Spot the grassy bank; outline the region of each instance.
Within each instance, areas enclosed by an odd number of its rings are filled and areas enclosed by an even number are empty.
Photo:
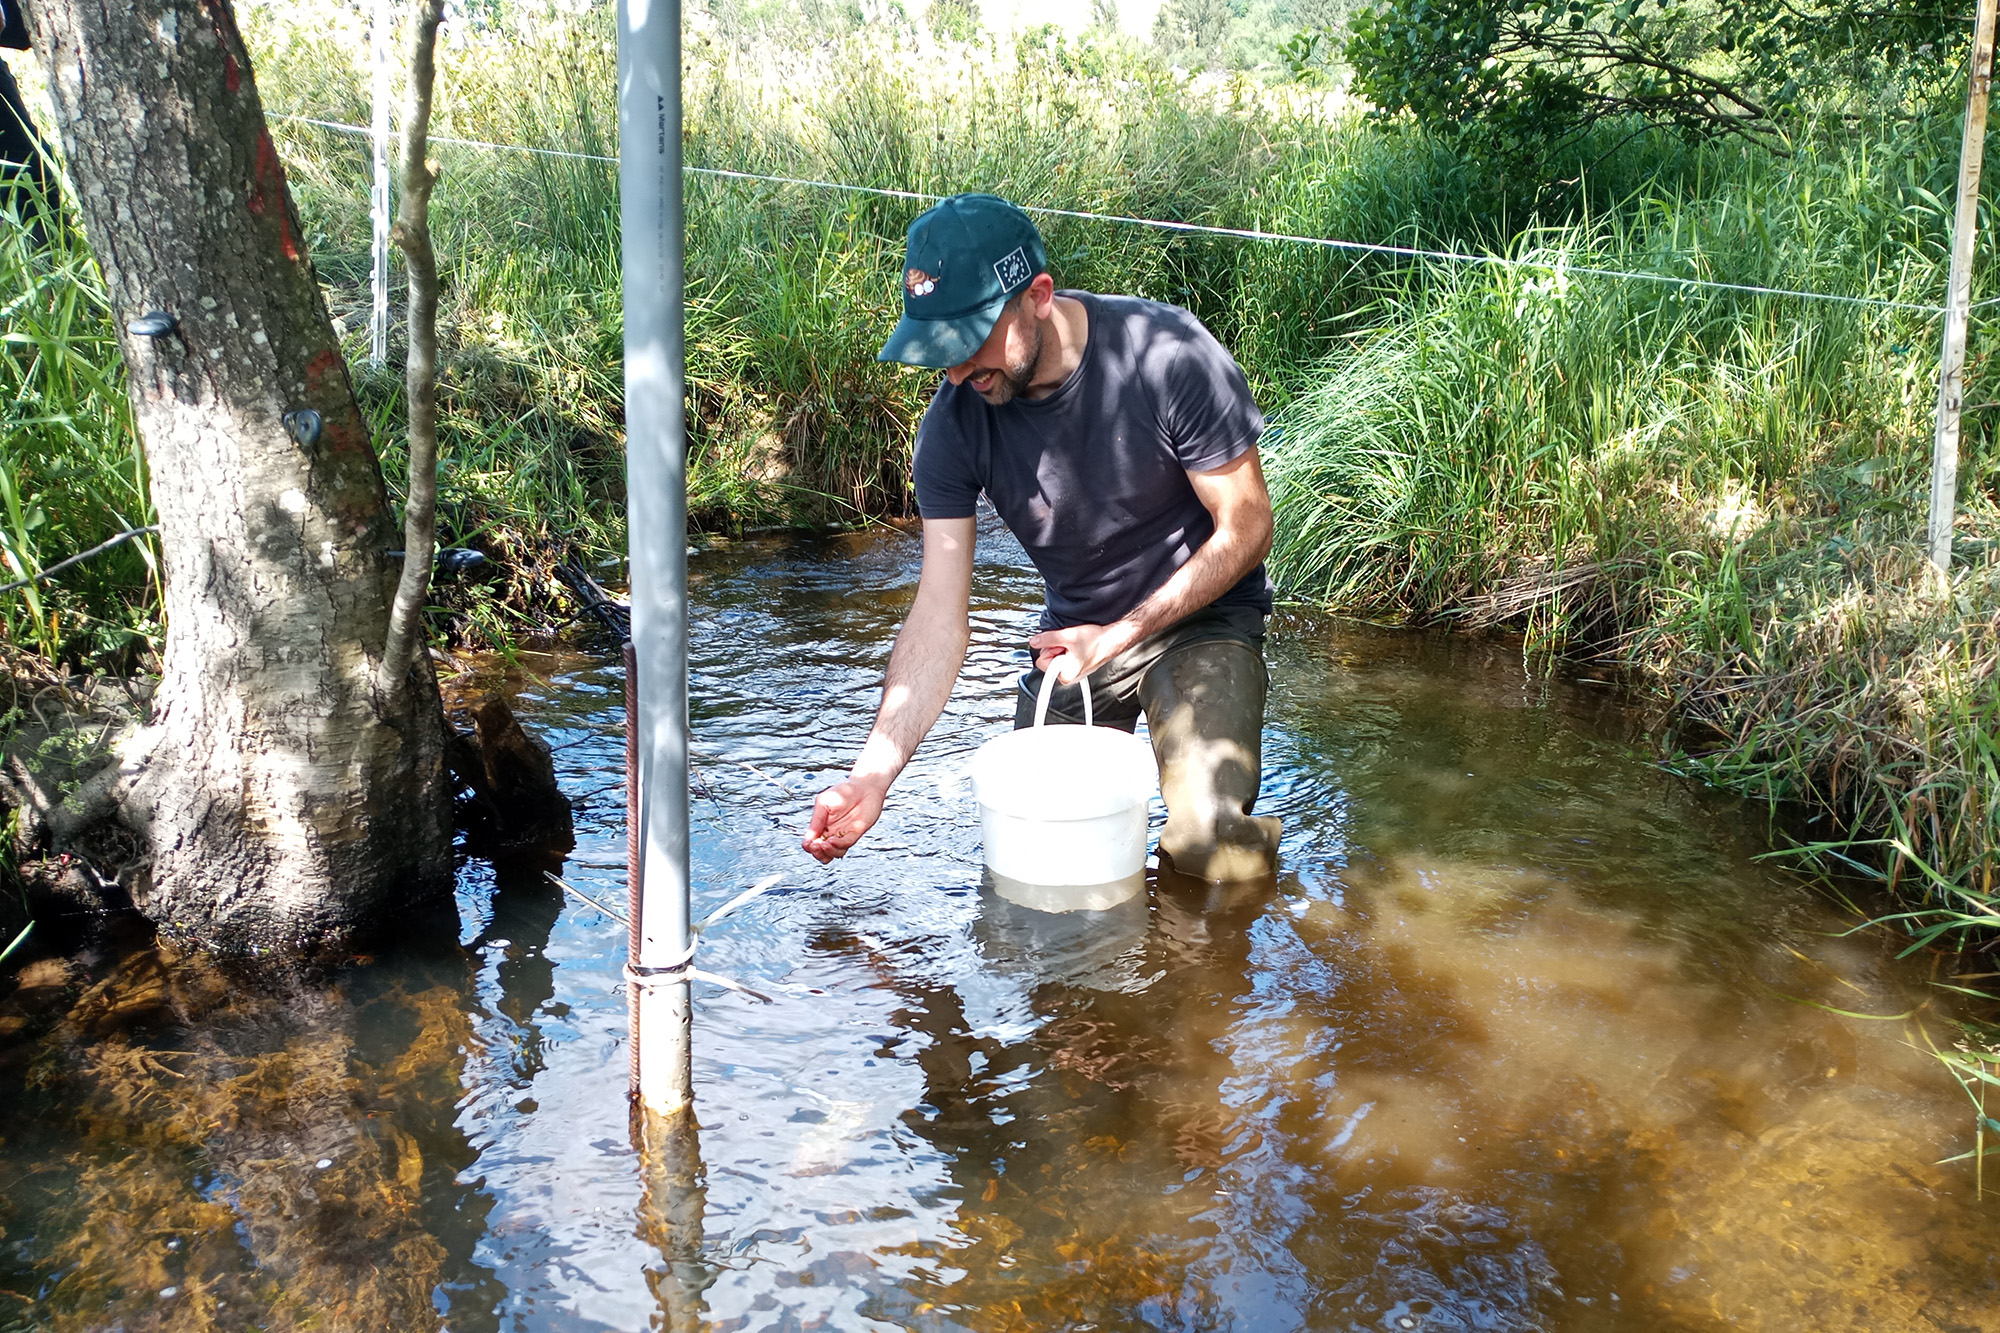
[[[690,20],[686,149],[690,165],[929,193],[984,187],[1057,208],[1419,244],[1503,246],[1550,188],[1474,170],[1413,128],[1375,125],[1322,91],[1265,87],[1240,77],[1190,81],[1117,41],[942,46],[927,31],[882,29],[793,48],[733,39],[726,20],[698,12]],[[570,546],[606,559],[623,550],[620,313],[615,166],[615,58],[607,10],[569,18],[532,15],[532,33],[496,19],[454,29],[441,58],[436,134],[582,154],[563,158],[442,144],[433,226],[444,265],[441,516],[446,540],[480,545],[512,572],[504,584],[446,588],[439,628],[472,643],[503,643],[559,617],[552,555]],[[852,521],[911,512],[907,447],[932,381],[872,358],[895,313],[902,234],[921,202],[695,174],[687,189],[691,515],[704,528]],[[1406,276],[1393,259],[1052,217],[1045,222],[1053,268],[1065,284],[1148,295],[1192,307],[1237,351],[1267,407],[1286,403],[1336,341],[1380,318],[1380,299]],[[361,17],[333,5],[245,7],[261,88],[393,487],[401,475],[400,339],[383,369],[366,366],[368,165],[365,139],[301,123],[300,116],[357,124],[367,121]],[[1556,195],[1559,214],[1585,216],[1702,166],[1667,140],[1641,140]],[[75,324],[106,366],[92,451],[98,508],[111,512],[132,470],[108,325],[93,306]],[[80,664],[101,658],[107,636],[156,637],[131,553],[80,591],[112,629],[36,645]],[[35,550],[43,564],[82,548],[100,525]],[[1575,150],[1575,168],[1626,133],[1616,125]]]

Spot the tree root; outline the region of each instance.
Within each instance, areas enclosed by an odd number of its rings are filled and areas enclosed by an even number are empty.
[[[28,846],[16,850],[30,850],[43,844],[58,853],[92,827],[116,816],[120,810],[122,765],[114,756],[70,794],[59,799],[52,797],[18,755],[9,755],[0,771],[0,791],[21,811],[24,819],[16,841],[26,840]]]
[[[460,805],[460,826],[468,832],[468,849],[489,859],[538,855],[560,857],[574,847],[572,807],[558,786],[552,754],[547,744],[524,730],[502,697],[491,694],[473,709],[474,735],[454,731],[450,754],[455,774],[471,796]]]

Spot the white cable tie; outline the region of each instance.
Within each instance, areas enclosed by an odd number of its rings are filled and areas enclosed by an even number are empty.
[[[1912,302],[1632,271],[1570,265],[1566,260],[1524,259],[1302,235],[1021,204],[1024,212],[1089,221],[1139,226],[1182,233],[1212,235],[1263,242],[1296,244],[1368,254],[1515,269],[1565,272],[1576,275],[1823,302],[1934,315],[1946,313],[1947,307]],[[709,167],[683,166],[684,174],[797,186],[933,204],[945,195]],[[593,162],[618,163],[617,157],[523,145],[433,135],[430,142]],[[371,134],[367,128],[292,114],[273,114],[270,119],[285,120],[351,134]]]
[[[642,989],[685,984],[701,981],[751,998],[763,1004],[773,1004],[772,998],[732,979],[692,966],[691,951],[678,962],[661,967],[648,967],[627,963],[623,969],[623,977],[627,983]]]
[[[571,885],[553,872],[545,871],[545,877],[550,881],[596,910],[629,929],[629,919],[625,916]]]
[[[771,997],[726,977],[689,966],[686,971],[688,980],[705,982],[733,992],[742,994],[764,1004],[773,1004]]]
[[[623,979],[629,984],[643,989],[661,985],[679,984],[686,981],[688,964],[661,968],[643,968],[628,962],[623,968]]]
[[[693,930],[698,934],[704,932],[716,922],[776,886],[783,878],[783,871],[769,876],[752,887],[733,898],[703,919]]]
[[[683,952],[662,965],[645,965],[627,961],[622,969],[626,982],[642,987],[679,983],[689,978],[696,946],[691,940]]]

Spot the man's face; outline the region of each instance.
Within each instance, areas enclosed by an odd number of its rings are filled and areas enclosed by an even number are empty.
[[[989,405],[998,406],[1028,392],[1044,344],[1041,322],[1028,307],[1028,296],[1025,292],[1007,303],[985,341],[971,358],[945,371],[952,385],[969,383]]]

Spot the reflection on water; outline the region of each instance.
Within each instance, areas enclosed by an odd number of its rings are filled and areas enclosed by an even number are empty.
[[[525,869],[466,868],[460,935],[312,979],[242,977],[131,945],[39,964],[0,1020],[0,1328],[630,1330],[2000,1329],[2000,1266],[1966,1166],[1931,1164],[1968,1146],[1969,1117],[1906,1023],[1840,1017],[1936,1005],[1923,969],[1755,861],[1757,825],[1652,766],[1606,691],[1525,674],[1515,645],[1288,623],[1274,638],[1267,808],[1287,821],[1283,877],[1225,892],[1151,873],[1144,893],[1101,913],[1039,913],[984,885],[963,769],[977,743],[1004,725],[1036,589],[1010,542],[986,533],[968,678],[862,853],[823,871],[796,849],[809,800],[865,734],[888,641],[915,577],[915,542],[895,534],[739,545],[694,559],[697,910],[780,868],[793,886],[717,928],[703,963],[775,998],[701,993],[696,1028],[700,1129],[652,1130],[650,1180],[627,1120],[621,929]],[[606,665],[576,657],[517,682],[579,799],[579,847],[563,874],[595,897],[618,896],[623,845],[620,680]]]

